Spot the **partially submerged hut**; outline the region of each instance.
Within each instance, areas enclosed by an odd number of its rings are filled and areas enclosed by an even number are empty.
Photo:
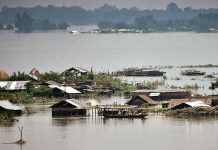
[[[10,77],[9,76],[4,70],[0,70],[0,80],[6,80]]]
[[[157,102],[156,102],[149,97],[145,95],[139,95],[135,97],[130,100],[125,104],[130,105],[135,105],[139,106],[144,105],[153,106],[157,104]]]
[[[191,93],[190,91],[182,90],[134,90],[136,91],[131,91],[131,95],[134,97],[138,95],[145,95],[149,97],[153,100],[158,101],[164,101],[172,99],[178,99],[187,98],[191,97]]]
[[[210,106],[212,105],[213,99],[210,97],[191,97],[193,98],[181,99],[171,99],[170,101],[166,102],[168,104],[168,108],[172,108],[176,106],[182,104],[180,103],[184,103],[193,102],[200,101]]]
[[[68,99],[61,101],[49,107],[52,108],[52,116],[74,116],[78,117],[83,116],[87,116],[87,105],[83,102],[79,100],[75,99]]]
[[[173,110],[182,109],[186,108],[190,108],[205,107],[210,107],[210,106],[201,101],[197,101],[193,102],[188,102],[182,103],[170,109]]]
[[[16,105],[9,102],[10,101],[4,100],[0,100],[0,113],[10,113],[18,115],[21,115],[22,109]]]

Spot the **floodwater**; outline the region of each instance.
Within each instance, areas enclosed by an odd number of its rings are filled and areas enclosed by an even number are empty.
[[[190,119],[173,118],[161,116],[150,116],[146,119],[114,119],[92,118],[52,118],[50,110],[47,105],[42,106],[38,105],[32,107],[38,110],[38,113],[32,115],[19,117],[19,122],[15,122],[11,127],[0,127],[0,150],[34,150],[45,149],[58,150],[62,149],[67,150],[73,150],[71,149],[82,150],[125,150],[142,149],[157,150],[161,149],[170,150],[217,150],[217,146],[218,130],[217,126],[218,122],[218,118],[203,118],[199,119],[189,118]],[[22,146],[14,144],[1,144],[4,143],[13,142],[19,139],[19,132],[17,128],[19,126],[24,126],[23,138],[28,142]]]
[[[218,34],[210,33],[204,33],[200,34],[194,33],[159,33],[137,34],[71,34],[67,31],[38,32],[34,33],[15,33],[12,31],[0,31],[0,53],[1,69],[5,69],[7,72],[11,73],[15,71],[25,71],[29,72],[34,66],[42,72],[51,70],[60,72],[73,66],[78,66],[86,68],[90,68],[93,67],[95,71],[111,71],[128,67],[139,67],[153,65],[171,65],[176,66],[180,65],[217,64],[217,54],[218,50],[217,48]]]
[[[92,68],[97,72],[105,72],[117,70],[129,67],[139,67],[159,65],[163,66],[168,65],[174,66],[185,65],[212,64],[217,64],[217,48],[218,34],[212,33],[167,33],[128,34],[71,34],[67,31],[38,32],[32,33],[14,33],[14,31],[0,31],[0,60],[1,64],[0,68],[10,73],[18,71],[24,71],[28,73],[33,67],[37,68],[40,72],[51,71],[61,72],[73,66],[77,66],[88,69]],[[172,86],[182,87],[186,85],[198,85],[200,88],[193,92],[203,95],[215,94],[210,90],[208,88],[215,79],[206,79],[202,77],[182,77],[180,73],[183,69],[174,68],[172,69],[165,69],[167,78],[165,84],[164,89],[168,88]],[[122,77],[123,80],[130,82],[139,82],[161,80],[163,78],[135,77]],[[215,77],[218,77],[218,68],[204,68],[199,70],[206,71],[207,74],[215,74]],[[83,27],[73,26],[72,30],[86,31],[93,28],[97,28],[94,26],[87,26]],[[175,80],[175,78],[180,78],[180,80]]]

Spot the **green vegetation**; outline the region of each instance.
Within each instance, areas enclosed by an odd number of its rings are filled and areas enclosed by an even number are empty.
[[[3,126],[7,126],[11,124],[14,120],[14,114],[8,113],[0,113],[0,126],[3,125]]]
[[[216,90],[217,87],[218,89],[218,77],[215,82],[211,82],[211,86],[208,88],[212,90]]]
[[[161,86],[164,86],[165,85],[165,81],[163,80],[156,80],[154,81],[149,81],[142,83],[140,83],[136,84],[137,89],[143,89],[154,90]]]
[[[13,75],[9,77],[9,81],[24,81],[29,80],[29,76],[23,72],[18,71],[17,73],[15,72],[12,74]]]
[[[202,88],[197,84],[191,85],[187,84],[183,86],[179,86],[171,85],[170,88],[173,89],[179,89],[192,90],[199,90],[197,89]]]
[[[57,29],[62,30],[66,30],[69,25],[65,22],[58,25],[54,24],[55,23],[51,23],[46,19],[42,19],[36,20],[31,16],[25,12],[21,13],[23,14],[17,13],[15,16],[15,26],[18,30],[19,31],[25,32],[29,32],[33,30],[59,30]]]
[[[40,80],[47,81],[54,81],[58,83],[64,82],[63,81],[63,77],[60,76],[59,73],[51,71],[50,72],[46,72],[42,74],[41,74],[40,78],[42,79]]]

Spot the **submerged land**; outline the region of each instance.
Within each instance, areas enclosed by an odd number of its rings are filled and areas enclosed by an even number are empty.
[[[165,68],[172,70],[175,66],[152,66],[140,68],[136,67],[123,69],[122,71],[104,72],[95,73],[92,68],[89,71],[78,67],[73,67],[66,70],[61,73],[51,71],[49,72],[41,73],[35,68],[30,71],[29,74],[22,72],[15,72],[10,76],[3,70],[1,70],[0,93],[0,100],[8,100],[13,103],[18,104],[53,104],[69,98],[84,99],[101,99],[105,97],[121,96],[125,99],[134,100],[139,94],[139,99],[142,99],[143,103],[139,103],[140,109],[153,113],[163,113],[172,116],[198,116],[207,115],[212,116],[218,114],[215,107],[218,103],[217,102],[216,90],[218,86],[218,81],[216,72],[212,75],[205,72],[198,71],[197,68],[213,68],[218,66],[210,64],[208,65],[197,65],[179,66],[175,68],[188,68],[184,71],[181,71],[180,75],[189,77],[196,81],[196,84],[192,85],[187,84],[183,86],[173,85],[170,86],[166,84],[166,80],[183,80],[179,77],[171,78],[167,77],[164,72],[158,71]],[[189,102],[194,102],[197,101],[202,101],[215,108],[197,109],[191,109],[171,110],[171,108],[179,104]],[[215,95],[206,94],[208,95],[201,95],[195,92],[201,87],[197,84],[200,76],[201,79],[206,79],[209,77],[210,86],[208,90],[213,90]],[[130,82],[122,79],[124,76],[129,77],[141,77],[148,78],[155,77],[161,80],[156,80],[137,82]],[[8,122],[14,121],[13,114],[2,114],[0,118],[1,121]],[[161,93],[161,97],[156,97],[149,96],[149,93]],[[27,108],[25,112],[28,114],[34,113],[32,110]],[[156,107],[158,103],[159,101],[162,106]],[[132,105],[138,105],[135,101]],[[141,97],[142,94],[146,97]]]

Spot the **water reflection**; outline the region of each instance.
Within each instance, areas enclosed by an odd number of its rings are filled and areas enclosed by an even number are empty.
[[[69,150],[74,149],[81,150],[88,149],[101,150],[121,149],[129,150],[146,148],[147,149],[157,150],[161,149],[174,150],[175,146],[177,150],[191,149],[196,150],[203,150],[208,149],[213,150],[217,150],[216,142],[218,133],[218,129],[217,125],[218,121],[218,117],[198,117],[182,118],[158,116],[150,116],[146,119],[124,119],[110,118],[106,119],[99,117],[93,117],[77,118],[73,117],[63,118],[52,118],[51,114],[51,110],[43,106],[45,108],[40,108],[38,113],[28,116],[23,116],[19,118],[19,122],[15,122],[11,127],[0,127],[0,148],[2,150],[30,150],[47,149],[58,150],[62,149]],[[2,143],[19,139],[19,133],[16,127],[21,125],[24,126],[24,139],[27,143],[25,145],[5,144],[1,144]],[[37,106],[38,110],[41,106]],[[133,142],[133,138],[136,142]]]

